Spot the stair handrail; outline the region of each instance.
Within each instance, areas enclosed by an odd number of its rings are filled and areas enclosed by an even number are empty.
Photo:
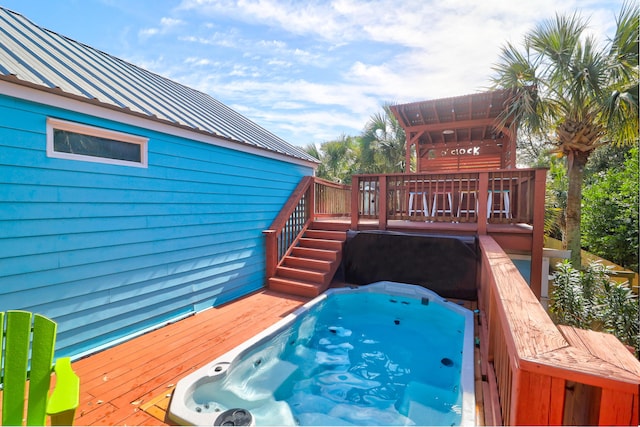
[[[306,230],[313,220],[315,192],[314,183],[316,179],[312,176],[305,176],[301,180],[281,210],[268,229],[263,231],[266,241],[266,250],[265,254],[266,262],[266,278],[268,279],[274,276],[277,267],[281,260],[289,251],[291,246],[295,244]]]

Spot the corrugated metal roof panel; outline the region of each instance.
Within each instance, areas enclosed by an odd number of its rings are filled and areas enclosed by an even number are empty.
[[[20,14],[0,7],[0,75],[14,76],[20,81],[50,88],[58,88],[65,93],[115,106],[127,111],[139,113],[239,142],[307,161],[318,162],[300,148],[290,144],[208,95],[141,68],[108,54],[38,26]]]

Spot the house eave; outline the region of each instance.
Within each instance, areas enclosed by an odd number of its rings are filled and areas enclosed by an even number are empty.
[[[154,115],[148,115],[99,101],[64,92],[58,88],[50,88],[22,80],[13,75],[0,75],[0,94],[41,104],[48,105],[72,111],[79,111],[97,117],[152,130],[213,145],[312,168],[316,170],[319,162],[314,162],[257,146],[245,141],[238,140],[191,127],[178,123],[159,118]]]

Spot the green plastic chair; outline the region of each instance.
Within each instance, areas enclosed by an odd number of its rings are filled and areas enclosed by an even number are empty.
[[[72,425],[79,402],[79,379],[72,369],[69,358],[59,358],[52,370],[57,326],[55,322],[43,316],[23,311],[0,312],[0,381],[2,388],[2,425],[23,425],[26,403],[26,425],[44,425],[48,414],[51,418],[51,425]],[[56,373],[56,382],[54,392],[49,396],[52,372]],[[27,396],[27,377],[29,380]]]

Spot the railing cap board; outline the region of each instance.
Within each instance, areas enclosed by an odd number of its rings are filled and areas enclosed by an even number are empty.
[[[493,266],[494,277],[496,278],[496,285],[499,289],[500,295],[506,320],[510,326],[517,352],[520,358],[527,358],[559,349],[568,345],[566,340],[546,313],[533,293],[509,258],[507,256],[507,261]]]
[[[337,183],[320,178],[317,177],[313,177],[315,183],[318,183],[329,187],[341,189],[350,189],[351,187],[350,185]]]
[[[580,348],[569,346],[564,348],[520,360],[520,368],[529,372],[563,379],[602,388],[615,390],[638,395],[638,388],[640,384],[640,377],[630,372],[620,368]]]
[[[548,167],[540,167],[536,168],[524,168],[504,169],[488,170],[484,169],[446,170],[430,172],[408,173],[377,174],[357,174],[352,176],[363,177],[375,177],[384,176],[391,177],[398,176],[396,177],[422,175],[448,175],[467,174],[490,173],[508,173],[531,172],[538,170],[548,170]]]
[[[628,349],[614,335],[597,331],[581,329],[574,327],[563,325],[559,325],[558,327],[569,342],[575,347],[580,348],[605,361],[629,373],[635,377],[635,382],[640,384],[640,363]]]

